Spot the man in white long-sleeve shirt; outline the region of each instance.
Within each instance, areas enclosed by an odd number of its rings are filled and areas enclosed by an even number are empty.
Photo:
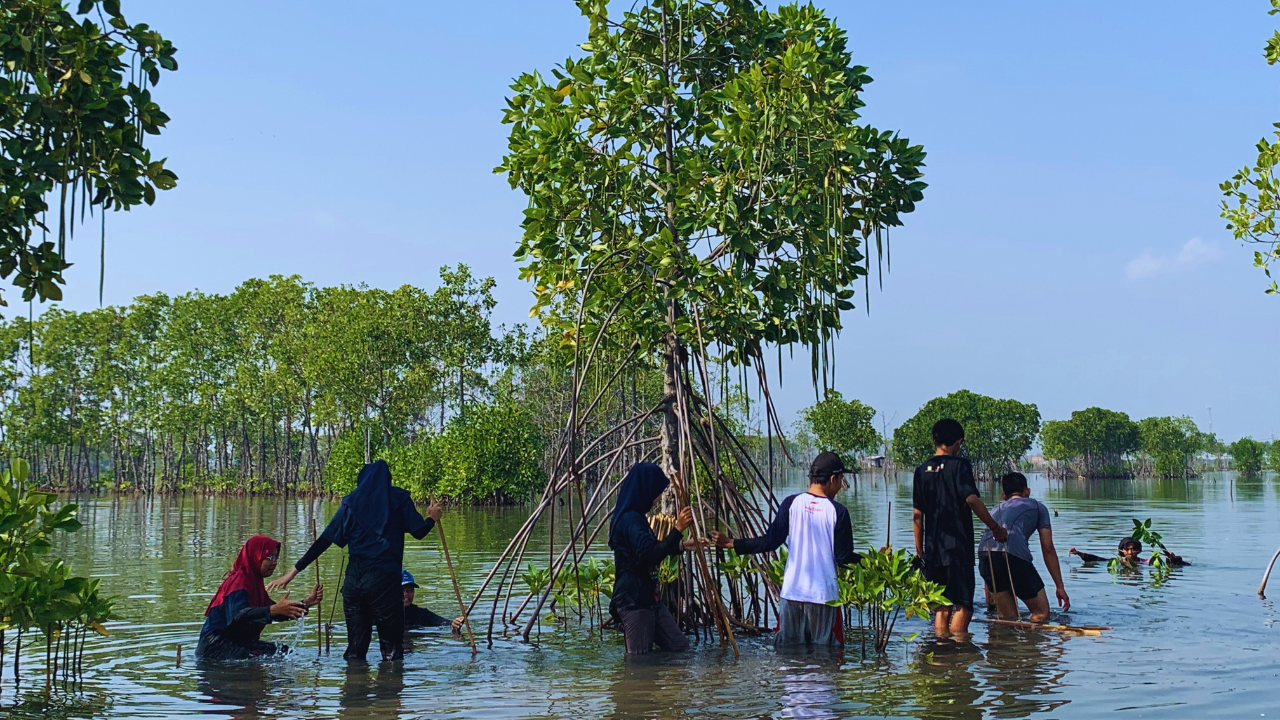
[[[862,557],[853,550],[851,522],[847,509],[834,499],[843,486],[846,469],[840,457],[832,452],[822,452],[813,462],[809,474],[811,483],[808,491],[787,497],[779,507],[778,513],[764,536],[734,539],[725,534],[714,532],[710,535],[716,545],[745,555],[775,551],[786,542],[789,549],[781,594],[779,631],[775,637],[775,647],[806,645],[843,645],[843,624],[840,609],[825,604],[839,596],[837,568],[857,564]]]

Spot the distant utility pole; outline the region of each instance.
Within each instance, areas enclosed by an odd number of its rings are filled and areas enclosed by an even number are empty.
[[[1213,425],[1212,410],[1211,406],[1208,407],[1209,419],[1209,424],[1210,434],[1214,433],[1213,432]]]

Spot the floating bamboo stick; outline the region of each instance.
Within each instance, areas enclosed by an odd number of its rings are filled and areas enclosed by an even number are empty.
[[[1101,636],[1104,631],[1112,630],[1114,628],[1107,626],[1080,626],[1046,623],[1036,623],[1028,621],[977,618],[980,622],[984,622],[994,625],[999,625],[1039,631],[1049,631],[1081,636]]]

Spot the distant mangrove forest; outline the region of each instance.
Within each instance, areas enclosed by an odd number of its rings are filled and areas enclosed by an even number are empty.
[[[535,337],[523,326],[508,328],[492,324],[494,280],[474,277],[466,266],[441,269],[439,288],[317,287],[295,276],[248,280],[229,294],[142,295],[127,306],[76,312],[53,308],[31,320],[20,316],[0,324],[0,391],[4,457],[29,459],[33,482],[52,490],[263,494],[347,492],[366,457],[388,459],[402,485],[421,498],[440,497],[467,504],[523,502],[545,485],[549,466],[563,449],[564,422],[572,405],[571,358],[561,337]],[[967,428],[966,450],[979,477],[989,479],[1014,468],[1043,469],[1057,477],[1179,476],[1205,469],[1234,467],[1247,474],[1280,465],[1280,445],[1243,438],[1227,446],[1185,417],[1156,417],[1133,421],[1124,413],[1092,407],[1042,424],[1036,405],[961,391],[931,400],[890,433],[874,408],[833,390],[802,412],[783,440],[760,433],[762,404],[753,402],[743,378],[714,365],[716,401],[752,457],[778,468],[802,465],[817,448],[832,448],[853,458],[888,456],[889,467],[911,468],[933,453],[929,429],[938,418],[955,417]],[[631,362],[621,383],[599,398],[601,424],[578,439],[588,446],[615,420],[632,416],[662,400],[663,380],[660,367]],[[1029,456],[1038,440],[1044,464],[1034,467]]]

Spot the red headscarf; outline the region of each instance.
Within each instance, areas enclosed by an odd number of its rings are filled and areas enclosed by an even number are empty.
[[[206,610],[205,616],[215,607],[223,603],[227,596],[239,590],[247,590],[250,607],[272,606],[272,601],[266,590],[261,569],[262,562],[268,555],[277,551],[281,544],[266,535],[256,535],[248,539],[241,549],[230,571],[224,579]]]

